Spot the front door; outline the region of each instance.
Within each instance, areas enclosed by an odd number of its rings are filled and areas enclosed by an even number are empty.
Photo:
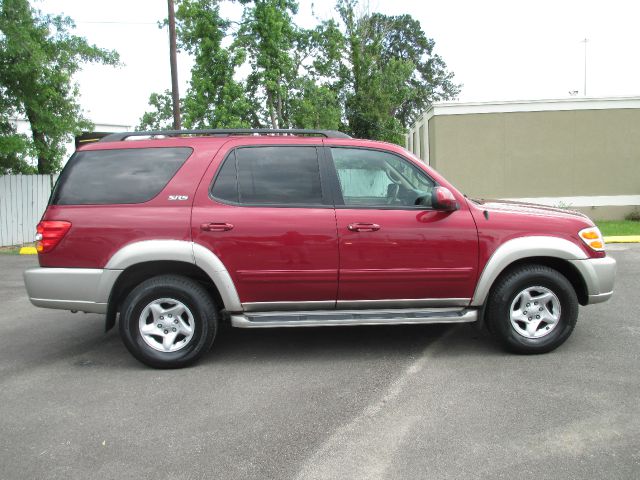
[[[261,138],[229,141],[219,152],[200,186],[194,202],[192,221],[192,234],[194,242],[205,246],[218,256],[231,275],[245,310],[317,309],[334,308],[337,293],[338,253],[336,226],[333,206],[323,191],[320,170],[319,153],[323,152],[320,140],[298,139],[298,145],[286,146],[269,144],[270,139]],[[261,144],[246,146],[253,141]]]
[[[452,306],[466,306],[472,297],[477,273],[478,242],[475,224],[465,203],[455,212],[436,211],[429,207],[432,189],[436,184],[426,173],[408,160],[390,152],[360,148],[334,147],[330,149],[336,184],[336,215],[340,254],[340,275],[337,308],[352,308]]]

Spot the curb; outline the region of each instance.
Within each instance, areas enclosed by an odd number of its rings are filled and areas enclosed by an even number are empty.
[[[37,251],[35,247],[21,247],[19,253],[21,255],[33,255],[37,254]]]
[[[607,236],[603,237],[605,244],[614,243],[640,243],[640,235],[630,235],[628,236]]]

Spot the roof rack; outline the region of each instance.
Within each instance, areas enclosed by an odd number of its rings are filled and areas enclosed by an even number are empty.
[[[181,136],[219,136],[242,135],[292,135],[315,136],[321,136],[327,138],[353,138],[348,135],[338,131],[328,130],[294,129],[206,129],[204,130],[163,130],[151,131],[129,132],[113,133],[105,136],[98,141],[103,142],[109,142],[122,141],[130,137],[149,136],[149,137],[162,136],[174,137]]]

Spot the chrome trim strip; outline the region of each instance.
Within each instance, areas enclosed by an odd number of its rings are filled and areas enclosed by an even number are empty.
[[[248,302],[242,304],[243,310],[249,312],[290,311],[302,311],[336,309],[338,310],[377,309],[385,308],[392,309],[412,308],[435,307],[463,307],[469,305],[470,298],[427,298],[425,299],[394,299],[372,300],[342,300],[334,301],[330,300],[322,301],[292,301],[270,302]]]
[[[262,315],[231,315],[232,326],[240,328],[262,328],[295,327],[344,326],[367,325],[429,324],[442,323],[469,323],[477,320],[477,310],[448,310],[444,309],[436,310],[404,310],[394,311],[374,311],[364,312],[360,311],[298,312],[274,312]],[[432,313],[434,314],[418,318],[407,318],[410,313]],[[336,318],[336,316],[343,317],[351,313],[355,318]],[[398,314],[393,318],[388,317],[389,313]],[[290,316],[292,320],[287,320],[285,316]],[[270,316],[276,318],[269,320]]]
[[[545,257],[553,257],[568,260],[583,260],[587,258],[586,254],[575,244],[568,240],[556,237],[542,236],[529,236],[512,239],[506,242],[497,248],[485,266],[479,280],[470,306],[483,306],[491,287],[502,271],[512,263],[523,258],[544,256]]]
[[[242,307],[245,312],[260,312],[283,311],[299,311],[320,310],[335,309],[336,303],[334,300],[328,300],[324,301],[309,301],[287,302],[252,302],[242,303]]]
[[[426,298],[422,299],[395,299],[373,300],[337,300],[337,309],[364,309],[387,308],[393,309],[431,307],[464,307],[468,305],[471,299],[467,298]]]

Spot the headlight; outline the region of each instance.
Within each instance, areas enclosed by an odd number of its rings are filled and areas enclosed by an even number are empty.
[[[589,227],[579,231],[579,236],[583,242],[593,250],[596,251],[605,251],[605,246],[604,241],[602,235],[600,231],[597,227]]]

